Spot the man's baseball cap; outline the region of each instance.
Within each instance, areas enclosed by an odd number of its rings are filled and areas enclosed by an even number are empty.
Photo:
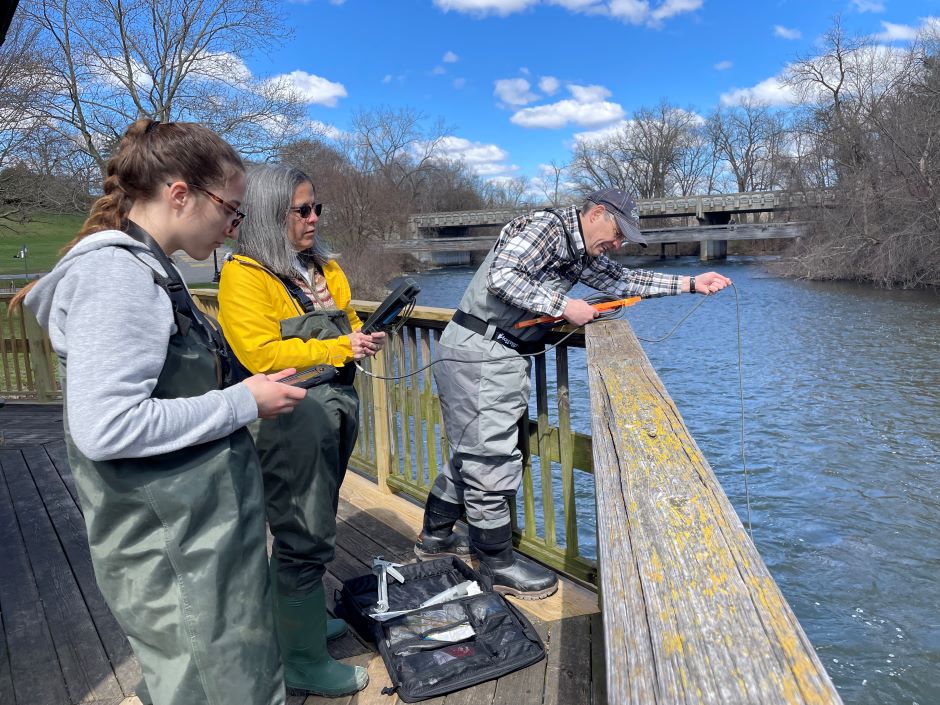
[[[647,243],[639,228],[639,210],[633,198],[622,190],[615,188],[606,188],[594,192],[587,197],[589,201],[599,205],[603,205],[614,217],[619,229],[626,241],[640,244],[645,247]]]

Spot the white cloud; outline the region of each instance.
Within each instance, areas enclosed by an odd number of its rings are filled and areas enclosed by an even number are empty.
[[[495,14],[504,16],[527,8],[538,3],[540,0],[434,0],[434,5],[445,11],[452,11],[482,15],[489,14]]]
[[[875,40],[887,42],[900,41],[909,41],[915,39],[918,34],[918,29],[912,26],[881,21],[883,31],[874,35]]]
[[[556,78],[552,76],[542,76],[539,81],[539,87],[541,91],[547,95],[553,95],[560,88],[560,81]]]
[[[660,22],[676,15],[697,10],[702,6],[704,0],[665,0],[650,14],[654,22]]]
[[[884,11],[885,7],[883,3],[877,0],[852,0],[852,4],[858,12],[863,13],[868,12],[879,13]]]
[[[497,145],[477,142],[473,142],[467,139],[451,135],[443,137],[438,146],[437,153],[438,158],[450,161],[460,161],[464,163],[476,173],[481,176],[492,176],[518,170],[518,166],[506,164],[509,154]]]
[[[574,84],[568,84],[568,89],[575,101],[582,103],[591,103],[601,101],[606,98],[611,96],[611,92],[605,87],[598,85],[583,86]]]
[[[446,12],[453,11],[483,16],[493,14],[503,16],[533,8],[539,5],[551,5],[560,6],[574,13],[598,15],[602,15],[631,24],[645,24],[651,27],[658,27],[663,21],[678,15],[694,11],[702,7],[704,0],[662,0],[652,7],[649,0],[434,0],[435,5]]]
[[[723,105],[738,105],[748,100],[760,102],[772,105],[783,105],[794,104],[798,102],[798,98],[791,88],[787,87],[778,75],[764,80],[752,87],[733,90],[722,94],[720,100]]]
[[[494,93],[504,104],[512,106],[519,106],[527,104],[537,100],[538,96],[530,91],[531,85],[526,79],[518,78],[512,79],[500,79],[494,82]]]
[[[442,58],[443,63],[455,63],[460,60],[458,55],[451,51],[447,51]]]
[[[733,62],[728,60],[724,60],[715,64],[714,67],[715,70],[722,71],[727,70],[733,67]]]
[[[774,25],[774,34],[778,37],[789,40],[793,40],[800,39],[802,35],[800,30],[788,28],[781,25]]]
[[[621,132],[632,124],[631,120],[622,119],[615,123],[599,129],[575,133],[574,138],[576,142],[589,143],[603,141]]]
[[[337,140],[344,136],[346,133],[342,130],[334,125],[317,120],[311,120],[309,123],[309,130],[318,136],[322,136],[332,140]]]
[[[454,88],[459,89],[463,88],[466,84],[466,79],[462,77],[453,79],[453,84]]]
[[[431,72],[432,75],[441,75],[446,73],[446,69],[442,66],[439,65],[433,68]]]
[[[277,77],[271,80],[286,80],[307,103],[335,107],[339,99],[347,96],[347,91],[342,84],[299,70],[294,71]]]
[[[603,100],[610,96],[610,91],[602,86],[584,86],[569,84],[568,89],[573,97],[555,103],[527,108],[517,111],[511,118],[512,123],[529,128],[559,128],[569,124],[573,124],[588,127],[597,127],[611,123],[623,118],[625,112],[619,104]]]
[[[391,82],[393,78],[394,77],[390,74],[386,74],[382,79],[382,83],[386,84]]]

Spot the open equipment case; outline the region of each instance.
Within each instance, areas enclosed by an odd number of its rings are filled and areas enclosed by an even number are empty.
[[[538,662],[545,657],[544,646],[536,631],[521,612],[500,594],[493,591],[489,581],[456,557],[404,565],[395,564],[403,582],[387,579],[387,613],[376,614],[380,578],[375,574],[359,576],[344,582],[338,601],[343,616],[364,638],[375,641],[394,686],[383,693],[396,693],[402,701],[410,703],[460,690],[507,674]],[[468,581],[476,581],[480,592],[415,609],[430,598],[452,589],[458,590]],[[390,617],[401,610],[414,610]]]

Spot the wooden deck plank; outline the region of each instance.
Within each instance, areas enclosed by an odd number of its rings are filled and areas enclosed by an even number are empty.
[[[493,705],[542,705],[546,687],[546,677],[547,657],[539,662],[530,666],[506,675],[496,681],[496,687],[493,699]],[[548,623],[535,619],[530,622],[544,642],[547,651],[551,649],[549,629]]]
[[[27,553],[17,520],[13,498],[9,492],[6,478],[25,464],[19,451],[0,450],[0,563],[3,567],[4,580],[0,580],[0,604],[14,696],[17,703],[41,703],[45,705],[64,705],[68,703],[68,695]]]
[[[6,640],[5,630],[3,620],[3,607],[0,603],[0,703],[11,704],[15,703],[10,660]]]
[[[66,488],[52,460],[43,448],[33,448],[22,451],[26,462],[55,530],[101,642],[123,694],[133,693],[141,677],[141,671],[129,643],[101,594],[96,582],[86,536],[84,521],[71,495]]]
[[[74,504],[80,514],[84,514],[79,501],[77,489],[74,478],[69,465],[66,445],[64,440],[59,440],[44,444],[44,448],[51,459],[62,481],[72,498]]]
[[[590,702],[592,679],[591,649],[586,649],[585,645],[590,643],[591,633],[591,616],[586,615],[561,620],[549,624],[543,705],[567,705],[571,703]]]
[[[4,459],[4,472],[19,522],[55,649],[71,702],[82,703],[97,700],[119,703],[125,695],[117,681],[96,629],[36,486],[33,482],[24,454],[18,454],[12,463]],[[42,459],[37,452],[30,460],[37,465],[36,472],[55,472],[51,462],[41,450]]]

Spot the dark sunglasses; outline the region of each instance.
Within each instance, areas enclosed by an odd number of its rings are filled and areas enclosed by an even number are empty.
[[[288,209],[293,212],[297,212],[302,219],[308,218],[312,212],[318,217],[321,215],[323,204],[319,203],[312,205],[307,203],[297,207],[292,207]]]
[[[200,191],[210,197],[213,201],[231,211],[235,216],[231,223],[231,227],[236,228],[243,222],[246,217],[246,214],[238,209],[235,205],[231,204],[215,194],[200,186],[193,184],[189,184],[190,187]]]

